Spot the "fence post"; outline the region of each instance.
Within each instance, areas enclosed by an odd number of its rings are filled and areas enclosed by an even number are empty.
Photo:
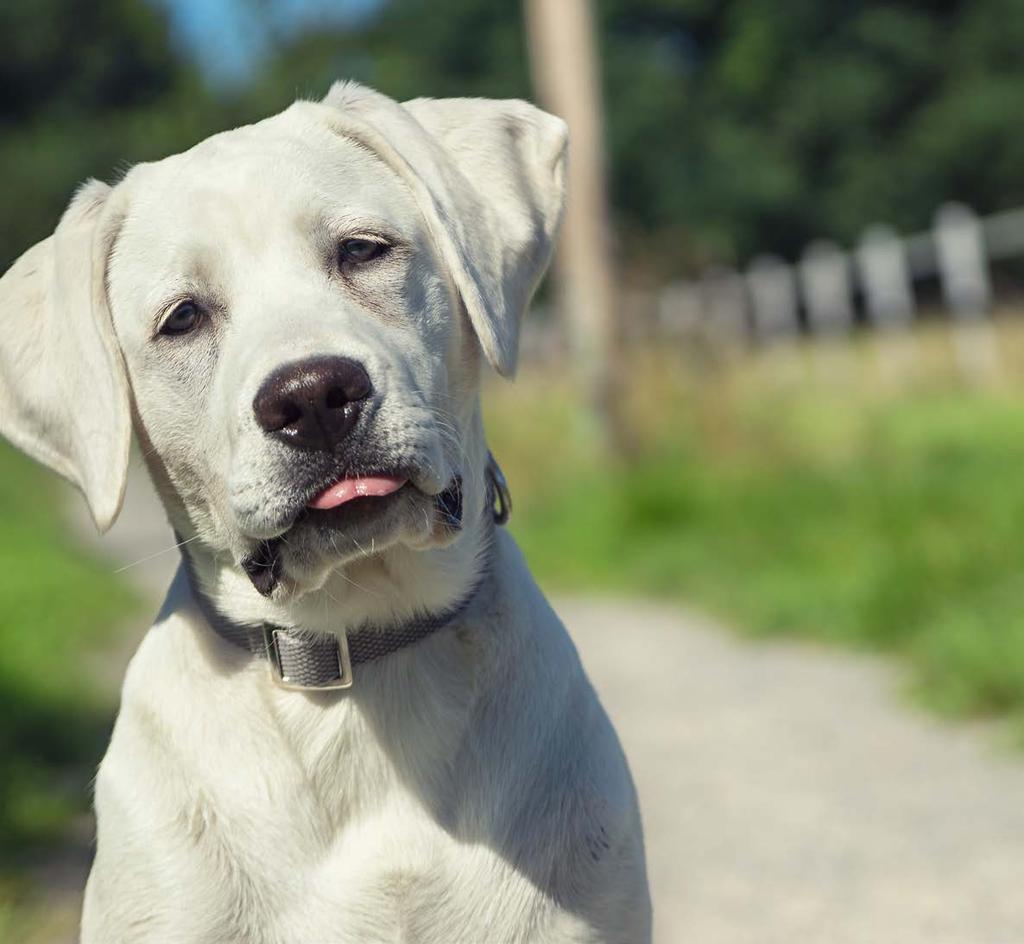
[[[954,318],[953,335],[954,350],[959,369],[971,382],[980,383],[989,380],[999,371],[999,359],[994,336],[986,315],[991,302],[991,290],[983,231],[979,219],[969,207],[958,203],[946,203],[936,214],[934,235],[937,261],[945,297]]]
[[[915,370],[918,357],[917,339],[909,330],[913,319],[915,302],[908,246],[891,227],[884,224],[874,224],[864,231],[856,251],[856,258],[860,281],[870,322],[880,330],[872,346],[884,380],[901,383]]]
[[[795,275],[792,267],[775,255],[760,255],[752,261],[746,272],[746,282],[749,290],[754,330],[759,341],[766,343],[776,340],[792,338],[798,331],[798,298]]]
[[[856,257],[867,310],[872,322],[882,328],[906,328],[914,317],[914,296],[905,249],[902,242],[893,229],[883,224],[875,224],[865,229],[858,247]]]
[[[847,335],[852,325],[853,313],[849,267],[846,255],[834,242],[819,240],[810,244],[805,251],[799,264],[800,281],[810,326],[814,333],[829,336]]]
[[[700,286],[691,282],[679,281],[667,285],[657,294],[656,309],[657,323],[661,331],[672,338],[680,338],[697,333],[702,329],[703,304]]]
[[[743,279],[735,270],[727,267],[713,267],[701,281],[701,291],[708,332],[714,341],[729,346],[735,346],[748,335],[746,290]]]
[[[956,318],[972,318],[985,314],[992,298],[982,230],[977,217],[969,207],[958,203],[946,203],[936,213],[934,234],[939,272],[946,301]]]

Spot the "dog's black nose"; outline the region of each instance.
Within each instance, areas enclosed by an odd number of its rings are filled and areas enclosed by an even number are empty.
[[[362,364],[346,358],[325,356],[308,359],[277,368],[262,384],[253,402],[255,418],[262,429],[288,443],[302,449],[330,451],[349,433],[355,424],[362,404],[373,391],[369,377]]]

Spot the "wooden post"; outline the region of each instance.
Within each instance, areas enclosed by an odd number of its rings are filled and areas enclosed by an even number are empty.
[[[836,244],[825,240],[818,240],[806,248],[799,265],[801,285],[811,328],[815,335],[830,337],[843,336],[851,330],[853,318],[852,298],[848,260]]]
[[[616,301],[606,193],[603,130],[593,18],[589,0],[524,0],[534,82],[542,105],[565,120],[569,126],[568,203],[555,269],[561,305],[568,321],[573,353],[594,425],[604,447],[618,451],[628,439],[621,417],[616,377],[620,352],[620,335],[616,321]]]
[[[692,337],[700,333],[703,328],[703,312],[702,293],[699,284],[681,281],[669,284],[658,292],[656,301],[658,330],[667,337],[676,340]]]
[[[873,339],[872,350],[876,352],[883,379],[888,382],[904,383],[915,371],[918,358],[917,340],[911,331],[915,307],[913,280],[906,244],[891,226],[874,223],[864,231],[856,250],[857,270],[870,323],[880,330]]]
[[[954,317],[953,333],[954,347],[959,367],[971,382],[987,382],[998,373],[999,360],[996,342],[987,314],[991,303],[991,288],[984,235],[980,222],[972,209],[962,204],[946,203],[936,213],[934,234],[937,259],[945,297]]]
[[[724,348],[736,350],[746,342],[748,337],[747,310],[747,293],[743,279],[734,269],[724,266],[715,266],[708,270],[701,282],[701,286],[706,322],[705,328],[710,339]]]
[[[793,338],[798,332],[798,298],[795,274],[791,266],[775,255],[760,255],[753,260],[746,272],[746,280],[750,293],[754,330],[759,341],[766,343]]]
[[[935,221],[935,241],[940,272],[945,298],[955,317],[959,319],[983,316],[989,307],[991,292],[983,233],[977,217],[970,208],[962,204],[948,203],[938,210]]]
[[[902,242],[893,229],[882,224],[874,224],[864,231],[856,255],[861,284],[863,288],[867,310],[872,322],[880,328],[906,328],[912,320],[914,312],[914,295],[906,253]]]

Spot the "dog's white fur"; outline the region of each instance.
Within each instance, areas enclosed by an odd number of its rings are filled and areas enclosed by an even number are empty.
[[[211,138],[184,154],[132,169],[114,188],[91,182],[76,196],[53,236],[28,251],[0,281],[0,432],[82,488],[99,528],[113,522],[122,500],[132,426],[205,594],[228,616],[334,632],[450,606],[484,575],[483,590],[458,624],[386,659],[359,667],[348,693],[305,694],[277,688],[263,663],[221,641],[203,621],[182,570],[128,671],[117,726],[96,782],[98,852],[87,890],[82,933],[86,944],[142,942],[424,942],[646,942],[651,933],[639,812],[625,759],[564,630],[540,594],[509,536],[491,531],[484,488],[486,452],[478,399],[481,354],[504,375],[514,371],[519,319],[548,261],[563,203],[565,127],[522,101],[422,100],[400,104],[358,85],[339,84],[322,103],[301,102],[267,121]],[[378,451],[412,463],[417,496],[358,533],[317,534],[288,530],[310,494],[306,461],[257,427],[251,407],[257,385],[278,365],[325,352],[363,362],[374,384],[374,418],[360,435]],[[284,571],[270,598],[258,594],[240,566],[255,545],[285,533]],[[395,247],[377,263],[338,274],[337,240],[370,233]],[[430,501],[457,473],[464,479],[465,527],[455,536],[435,519]],[[192,336],[169,338],[157,332],[162,317],[184,296],[198,299],[208,317]]]

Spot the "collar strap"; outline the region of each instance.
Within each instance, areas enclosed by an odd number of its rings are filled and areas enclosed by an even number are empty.
[[[303,691],[325,691],[351,688],[353,681],[353,667],[377,660],[418,642],[451,624],[468,610],[487,576],[487,571],[464,598],[441,613],[422,615],[393,626],[366,625],[347,634],[325,633],[279,626],[267,623],[254,625],[233,622],[215,610],[210,600],[199,590],[186,561],[186,568],[194,598],[213,632],[226,642],[268,660],[272,680],[282,688]]]

